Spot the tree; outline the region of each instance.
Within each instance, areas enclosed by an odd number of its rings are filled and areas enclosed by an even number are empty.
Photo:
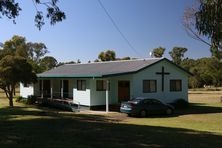
[[[179,66],[180,64],[183,59],[182,59],[184,56],[184,54],[187,50],[187,48],[179,47],[175,47],[172,49],[173,50],[169,52],[170,55],[174,63],[178,64]]]
[[[98,56],[98,60],[99,59],[102,61],[115,61],[116,57],[116,55],[115,51],[111,50],[109,50],[101,52]]]
[[[121,60],[130,60],[132,58],[128,57],[125,57],[121,58]]]
[[[99,62],[99,60],[97,59],[95,59],[94,62]]]
[[[77,62],[79,65],[81,63],[80,59],[78,59]]]
[[[132,58],[128,57],[125,57],[121,58],[117,58],[114,60],[130,60]]]
[[[47,49],[46,45],[43,43],[34,43],[30,42],[28,43],[27,44],[28,48],[27,50],[29,57],[30,58],[35,62],[38,64],[40,64],[40,62],[41,58],[45,56],[45,53],[46,55],[49,51]]]
[[[28,48],[27,46],[25,37],[20,36],[16,35],[14,35],[11,39],[7,41],[3,44],[3,48],[1,53],[1,57],[4,57],[6,55],[16,55],[26,58],[28,57]]]
[[[3,47],[0,53],[0,58],[1,58],[7,55],[15,55],[23,57],[28,59],[29,58],[38,64],[39,64],[41,58],[48,52],[47,48],[44,43],[38,43],[26,42],[26,38],[21,36],[15,35],[9,40],[7,41],[3,44]]]
[[[41,60],[45,55],[48,51],[47,48],[44,43],[40,43],[26,42],[26,38],[21,36],[15,35],[12,38],[4,43],[2,48],[0,51],[0,59],[8,55],[19,56],[23,57],[24,58],[33,66],[33,70],[37,73],[39,73],[43,72],[44,68],[40,67],[40,62]]]
[[[46,71],[51,69],[55,67],[56,67],[57,63],[58,63],[56,59],[54,57],[50,56],[46,56],[42,59],[41,59],[40,63],[40,67],[44,70],[42,71]]]
[[[211,48],[214,48],[222,50],[222,0],[207,0],[203,1],[204,0],[200,1],[200,6],[198,10],[195,14],[196,18],[196,28],[199,32],[205,36],[209,36],[207,37],[211,38]]]
[[[202,87],[205,85],[222,86],[222,71],[221,66],[222,68],[222,62],[220,61],[216,58],[212,57],[213,58],[203,58],[195,60],[193,59],[187,59],[189,58],[184,59],[181,63],[181,66],[192,73],[194,77],[190,77],[189,80],[189,87]]]
[[[164,51],[165,53],[165,48],[161,47],[157,47],[159,48],[154,48],[152,52],[152,56],[156,57],[157,58],[163,57]]]
[[[36,11],[35,19],[34,19],[36,27],[40,30],[45,23],[44,20],[45,17],[50,20],[50,24],[53,25],[54,25],[58,22],[59,22],[63,21],[66,17],[65,13],[63,11],[59,10],[61,9],[57,6],[58,0],[50,0],[46,1],[40,0],[33,0],[34,8]],[[1,0],[0,3],[0,19],[2,16],[6,16],[8,18],[13,20],[13,23],[16,23],[15,18],[16,18],[19,16],[19,12],[23,9],[21,9],[18,2],[15,2],[15,0]],[[46,16],[44,16],[44,12],[39,9],[40,6],[46,8]]]
[[[210,46],[210,50],[213,56],[219,59],[222,59],[222,8],[222,0],[200,0],[198,4],[198,6],[194,6],[187,9],[186,10],[184,14],[184,19],[183,23],[189,35],[193,38],[203,42],[204,43]],[[210,38],[210,42],[204,40],[203,36]]]
[[[19,82],[26,83],[31,83],[36,81],[36,75],[32,70],[32,66],[28,63],[26,59],[18,56],[6,55],[0,62],[0,88],[3,89],[6,95],[9,100],[9,104],[12,108],[13,106],[13,100],[15,87]]]

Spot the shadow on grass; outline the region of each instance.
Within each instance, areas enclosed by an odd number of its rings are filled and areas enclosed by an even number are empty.
[[[153,118],[162,118],[175,117],[183,115],[198,114],[205,114],[218,113],[222,113],[222,107],[210,106],[207,105],[203,103],[191,103],[190,102],[189,107],[182,109],[175,109],[174,113],[171,115],[151,115],[148,117]]]
[[[164,115],[166,114],[160,115],[149,115],[150,118],[162,118],[175,117],[183,115],[196,114],[203,114],[218,113],[222,113],[222,104],[221,102],[221,107],[217,106],[209,106],[208,104],[202,103],[191,103],[190,102],[189,107],[182,109],[175,109],[174,114],[170,115]],[[121,112],[118,110],[113,110],[113,111],[117,112]],[[101,110],[98,111],[106,111],[101,109]],[[132,116],[137,118],[139,117],[136,116]]]
[[[202,132],[180,128],[159,127],[125,124],[114,122],[106,116],[98,115],[92,115],[68,114],[47,113],[44,115],[38,114],[42,112],[33,110],[30,111],[22,107],[18,107],[13,110],[9,108],[0,108],[0,115],[6,118],[0,118],[0,147],[220,147],[222,144],[222,135],[216,135],[206,132]],[[6,117],[12,115],[17,115],[26,116],[30,115],[38,118],[18,120],[14,120],[13,117],[9,118]],[[51,118],[44,118],[49,117]]]
[[[210,106],[207,105],[203,103],[190,103],[190,106],[189,107],[185,109],[177,110],[175,112],[175,116],[183,115],[194,114],[202,114],[217,113],[222,113],[222,107]]]

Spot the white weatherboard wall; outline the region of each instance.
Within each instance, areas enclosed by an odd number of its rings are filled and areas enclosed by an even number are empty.
[[[90,79],[90,90],[91,88],[90,97],[90,105],[92,106],[101,105],[105,105],[106,97],[106,92],[104,91],[97,91],[96,88],[96,80],[106,80],[108,79],[110,82],[109,101],[109,104],[117,104],[118,102],[118,81],[129,80],[130,82],[130,94],[131,98],[140,97],[142,97],[155,98],[167,103],[170,103],[177,99],[183,99],[187,101],[188,101],[188,74],[179,68],[172,64],[166,61],[162,61],[160,62],[133,74],[111,77],[105,78],[107,79]],[[157,91],[153,93],[143,93],[143,80],[156,80],[157,82]],[[182,80],[182,91],[176,92],[171,92],[170,89],[170,80],[174,80],[172,79],[177,79]],[[160,72],[162,71],[162,67],[164,67],[165,72],[169,72],[171,74],[169,75],[165,75],[164,78],[164,92],[162,92],[162,77],[161,75],[157,75],[156,72]]]
[[[29,84],[28,87],[24,87],[24,86],[21,82],[20,84],[20,96],[24,97],[25,98],[26,98],[30,95],[34,95],[34,89],[32,84]]]
[[[158,63],[143,70],[139,72],[134,74],[133,79],[133,94],[135,97],[140,96],[146,97],[159,99],[163,101],[164,102],[168,103],[172,102],[177,99],[181,99],[180,98],[185,100],[188,101],[188,74],[183,71],[174,65],[170,63],[165,61],[162,61]],[[153,93],[143,93],[143,80],[157,80],[157,92]],[[176,92],[171,92],[170,89],[170,80],[174,80],[172,79],[178,79],[182,80],[182,91]],[[162,92],[162,77],[161,75],[157,75],[156,72],[161,72],[162,68],[163,65],[165,72],[169,72],[171,74],[167,75],[164,75],[164,92]]]
[[[91,79],[90,82],[91,93],[90,98],[91,98],[90,101],[91,106],[101,105],[105,105],[106,103],[106,91],[97,91],[96,88],[96,81],[99,80],[104,80],[102,79]],[[109,91],[109,95],[110,97],[110,93]],[[109,101],[110,103],[110,100]]]
[[[90,79],[76,79],[75,81],[74,79],[74,83],[73,96],[73,100],[75,104],[76,102],[76,101],[80,103],[80,105],[90,106]],[[86,90],[77,90],[77,80],[86,80]]]
[[[109,104],[117,104],[118,102],[118,81],[130,81],[130,96],[132,96],[132,75],[123,75],[123,76],[107,77],[109,78],[101,79],[91,79],[90,83],[91,93],[91,98],[90,102],[91,106],[104,105],[106,104],[106,91],[97,91],[96,88],[96,81],[99,80],[109,80],[110,85],[109,96]]]

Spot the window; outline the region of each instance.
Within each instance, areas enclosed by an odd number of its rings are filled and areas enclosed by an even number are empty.
[[[182,81],[180,80],[170,80],[170,91],[182,91]]]
[[[143,80],[143,93],[149,93],[156,92],[156,80]]]
[[[86,80],[77,80],[77,90],[86,90]]]
[[[105,91],[107,86],[107,81],[103,80],[97,80],[96,83],[96,90],[99,91]],[[108,85],[108,91],[110,87]],[[109,84],[110,84],[110,83],[109,82]]]

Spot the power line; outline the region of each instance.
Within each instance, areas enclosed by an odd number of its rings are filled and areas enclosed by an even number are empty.
[[[140,57],[142,57],[140,54],[133,46],[123,33],[115,22],[114,20],[109,13],[100,0],[98,0],[98,2],[108,17],[116,29],[120,34],[122,37],[133,51]]]

